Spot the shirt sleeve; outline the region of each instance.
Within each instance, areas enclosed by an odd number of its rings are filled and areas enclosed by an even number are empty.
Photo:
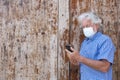
[[[99,49],[98,53],[99,53],[97,57],[98,60],[104,59],[111,63],[113,63],[115,50],[115,47],[111,39],[106,39],[102,44]]]

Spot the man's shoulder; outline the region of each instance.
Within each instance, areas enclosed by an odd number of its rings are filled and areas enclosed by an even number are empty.
[[[108,40],[112,40],[111,39],[108,35],[104,34],[101,34],[101,37],[100,35],[98,39],[102,41]]]
[[[113,43],[112,40],[109,35],[103,34],[98,38],[98,43],[99,45],[107,42],[108,43],[110,44]]]

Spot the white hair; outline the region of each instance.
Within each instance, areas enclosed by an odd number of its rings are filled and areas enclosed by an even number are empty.
[[[78,17],[78,21],[80,24],[83,20],[84,19],[89,19],[93,22],[91,23],[97,24],[101,24],[102,20],[95,14],[92,12],[85,12],[87,13],[83,13],[79,16]]]
[[[102,21],[95,13],[91,12],[85,12],[87,13],[83,13],[79,16],[78,17],[78,23],[81,24],[84,18],[85,19],[89,19],[93,22],[92,23],[100,25],[99,26],[99,27],[98,31],[103,32],[103,28]],[[81,27],[81,26],[80,25],[80,27]]]

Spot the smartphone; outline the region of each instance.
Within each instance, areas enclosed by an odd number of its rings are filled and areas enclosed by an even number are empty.
[[[69,44],[68,44],[64,47],[67,47],[65,48],[71,52],[73,52],[71,49],[72,46]]]

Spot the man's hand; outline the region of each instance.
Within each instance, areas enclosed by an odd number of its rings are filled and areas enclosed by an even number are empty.
[[[67,55],[71,63],[75,65],[79,65],[79,60],[77,60],[79,56],[80,56],[78,52],[76,51],[71,47],[71,49],[73,52],[68,51],[70,50],[65,49],[65,50],[67,53]]]
[[[81,57],[79,53],[77,53],[79,52],[75,50],[71,47],[72,52],[73,51],[71,55],[71,58],[76,60],[77,62],[81,62]]]

